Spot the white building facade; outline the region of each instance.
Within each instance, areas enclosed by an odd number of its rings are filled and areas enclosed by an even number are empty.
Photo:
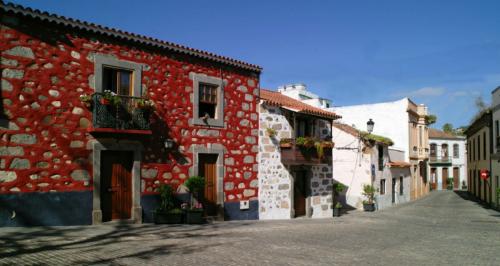
[[[430,129],[429,132],[430,153],[429,158],[429,175],[432,189],[437,190],[445,190],[449,187],[455,190],[467,188],[467,173],[466,138],[462,136],[457,136],[441,131],[434,129]]]

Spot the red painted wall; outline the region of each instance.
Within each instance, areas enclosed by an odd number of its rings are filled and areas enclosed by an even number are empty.
[[[227,148],[224,159],[234,159],[234,166],[225,166],[224,183],[233,182],[233,189],[225,191],[225,201],[236,201],[240,199],[252,199],[257,197],[257,168],[256,164],[258,132],[257,96],[258,92],[258,75],[232,69],[221,70],[215,64],[197,59],[156,53],[107,41],[96,36],[93,40],[63,31],[56,35],[37,37],[32,33],[4,26],[0,30],[0,49],[2,53],[2,105],[4,121],[10,121],[10,129],[0,128],[0,168],[0,174],[5,182],[0,182],[0,193],[92,190],[92,162],[90,146],[86,146],[94,137],[86,132],[92,121],[92,112],[80,102],[79,95],[83,93],[92,94],[94,63],[90,60],[93,53],[110,54],[119,59],[144,64],[142,75],[142,84],[156,104],[156,116],[160,119],[153,124],[153,138],[144,141],[145,151],[142,166],[144,174],[157,173],[151,178],[142,177],[142,194],[152,194],[161,182],[176,185],[182,184],[189,175],[189,169],[192,165],[193,157],[188,151],[191,144],[221,143]],[[193,84],[189,77],[190,72],[201,73],[217,77],[223,76],[227,83],[225,87],[225,120],[228,126],[224,129],[195,126],[189,126],[188,121],[192,116],[192,105],[190,98]],[[181,146],[180,153],[187,161],[182,165],[177,157],[161,148],[159,137],[166,132]],[[220,137],[199,137],[196,132],[201,129],[218,130]],[[85,170],[91,176],[87,182],[81,175],[75,175],[75,170]],[[254,156],[254,163],[243,163],[246,155]],[[255,144],[247,144],[244,137],[254,137]],[[241,119],[249,120],[248,126],[240,126]],[[247,94],[237,88],[242,85],[248,89]],[[243,102],[249,105],[249,111],[242,110]]]

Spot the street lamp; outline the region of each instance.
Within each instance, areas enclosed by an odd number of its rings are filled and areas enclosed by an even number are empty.
[[[374,125],[375,124],[373,120],[372,121],[371,117],[367,123],[367,130],[370,135],[373,131]]]

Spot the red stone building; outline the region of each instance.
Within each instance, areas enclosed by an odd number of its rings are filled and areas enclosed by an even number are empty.
[[[0,226],[94,224],[114,219],[130,219],[136,222],[151,222],[151,212],[158,204],[157,188],[164,183],[178,187],[191,175],[201,175],[207,178],[206,196],[209,215],[234,219],[258,219],[258,187],[256,158],[258,151],[258,114],[256,106],[259,93],[260,67],[225,57],[159,40],[10,4],[0,3],[1,97],[0,106]],[[154,103],[154,110],[148,109],[150,102]]]

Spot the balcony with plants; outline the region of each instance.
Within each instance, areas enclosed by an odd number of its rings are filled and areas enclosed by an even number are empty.
[[[115,93],[107,90],[102,93],[95,93],[91,95],[81,95],[80,99],[86,107],[92,110],[92,131],[99,132],[118,132],[148,134],[150,133],[150,117],[154,110],[154,103],[149,99],[142,97],[138,97],[122,95],[118,95]]]
[[[334,142],[327,140],[322,140],[317,138],[309,137],[299,137],[295,138],[285,138],[280,140],[281,155],[282,161],[287,164],[326,164],[331,163],[332,159],[332,150],[334,146]]]

